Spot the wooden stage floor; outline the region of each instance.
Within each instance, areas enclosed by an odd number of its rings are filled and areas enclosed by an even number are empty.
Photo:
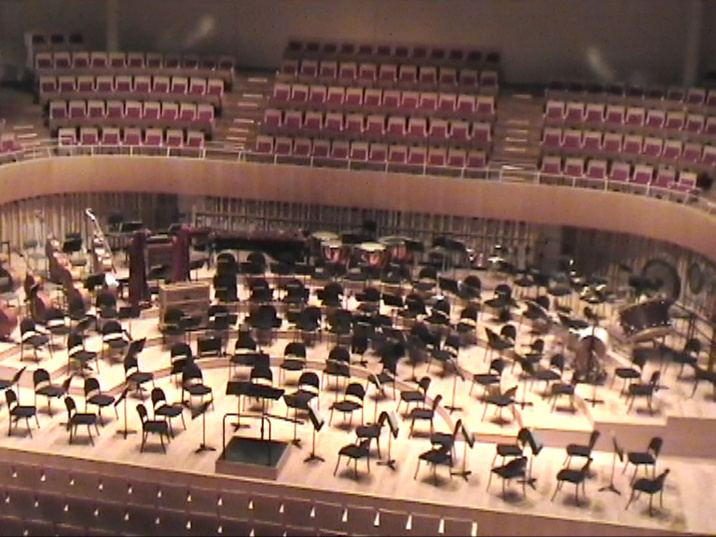
[[[444,506],[478,522],[477,533],[535,534],[564,532],[626,534],[669,533],[716,534],[716,519],[712,512],[716,502],[716,455],[711,445],[716,433],[716,404],[712,398],[710,385],[702,384],[692,399],[689,372],[679,381],[673,365],[666,370],[654,401],[656,412],[652,417],[645,410],[645,403],[638,400],[630,413],[619,393],[621,380],[610,386],[614,367],[630,360],[620,345],[610,345],[605,365],[610,377],[597,394],[606,402],[594,407],[583,400],[592,395],[592,386],[577,385],[576,413],[559,407],[552,412],[537,383],[524,393],[518,366],[505,372],[502,388],[518,384],[517,400],[531,402],[533,406],[517,406],[498,421],[489,408],[484,420],[479,386],[469,395],[471,373],[486,371],[484,325],[500,328],[484,311],[478,329],[478,344],[460,350],[458,360],[468,378],[464,382],[450,374],[440,375],[439,365],[431,365],[432,382],[428,396],[443,395],[435,430],[449,432],[460,417],[475,434],[477,442],[463,461],[463,444],[458,442],[456,468],[464,466],[472,472],[467,481],[457,476],[450,478],[446,468],[438,468],[436,482],[424,463],[414,479],[419,454],[430,448],[426,425],[418,424],[411,439],[408,434],[409,422],[400,414],[400,433],[391,443],[391,456],[397,461],[395,470],[378,463],[374,444],[369,474],[363,461],[358,464],[359,479],[353,477],[352,466],[341,465],[333,476],[338,450],[355,439],[354,428],[361,420],[358,412],[351,428],[337,414],[328,425],[330,403],[341,393],[333,379],[321,388],[320,410],[327,423],[316,436],[316,451],[326,462],[303,463],[311,448],[311,424],[303,417],[298,429],[302,447],[289,446],[288,458],[274,483],[216,474],[215,465],[222,448],[222,416],[237,410],[237,398],[225,395],[228,372],[228,357],[201,361],[205,382],[213,388],[215,407],[205,415],[205,441],[217,451],[195,452],[202,442],[202,417],[192,420],[189,411],[184,412],[187,430],[174,420],[175,436],[164,454],[151,436],[145,453],[140,453],[140,434],[124,435],[123,405],[119,405],[118,420],[110,408],[102,412],[106,422],[92,447],[80,428],[78,442],[70,446],[64,423],[67,417],[62,401],[54,401],[52,417],[47,412],[44,398],[38,398],[40,430],[32,429],[32,438],[18,433],[0,436],[0,460],[62,461],[66,464],[100,465],[120,475],[127,473],[174,476],[181,474],[223,486],[257,487],[271,491],[283,489],[323,498],[357,498],[379,505],[404,503],[429,512],[432,506]],[[622,495],[599,490],[610,482],[613,458],[612,433],[625,450],[644,450],[651,436],[661,435],[666,443],[657,463],[657,472],[670,467],[661,508],[656,497],[654,516],[648,516],[648,497],[644,495],[626,510],[633,467],[622,473],[623,464],[617,463],[613,482]],[[503,498],[498,477],[486,489],[496,442],[512,441],[521,425],[537,430],[546,447],[533,460],[534,489],[529,487],[523,499],[520,486],[512,482]],[[170,361],[168,348],[161,345],[156,310],[149,309],[127,326],[135,339],[146,336],[149,342],[139,358],[141,368],[155,372],[156,385],[163,388],[171,402],[181,400],[181,387],[167,375]],[[601,431],[586,488],[587,499],[578,506],[574,500],[574,487],[569,484],[551,501],[568,442],[585,443],[593,427]],[[64,343],[52,353],[42,352],[39,364],[27,358],[20,362],[17,344],[3,342],[0,346],[0,377],[7,377],[19,367],[28,366],[20,381],[20,402],[33,402],[32,369],[44,366],[58,383],[65,378],[67,356]],[[100,361],[102,389],[118,395],[125,378],[121,359]],[[397,404],[389,385],[382,399],[369,387],[365,407],[365,422],[371,422],[376,412],[395,410]],[[330,346],[326,338],[308,349],[309,368],[321,371]],[[273,418],[273,439],[289,441],[293,434],[293,424]],[[128,398],[126,427],[135,431],[142,428],[135,408],[138,399],[133,395]],[[486,513],[510,513],[510,523],[496,528],[479,523]],[[275,378],[287,339],[279,338],[267,350],[271,357]],[[546,339],[546,356],[561,348],[561,337],[555,329]],[[258,437],[260,420],[246,419],[240,436]],[[82,379],[76,375],[69,390],[82,407]],[[518,335],[517,349],[526,349],[530,337],[524,323]],[[282,399],[272,404],[269,413],[285,416],[287,409]],[[491,297],[494,283],[483,273],[483,299]],[[398,379],[411,378],[411,366],[401,361],[398,367]],[[380,371],[379,358],[370,351],[366,356],[371,371]],[[285,387],[291,391],[299,374],[288,372]],[[389,440],[385,431],[379,444],[385,460]],[[87,341],[88,348],[99,349],[102,341],[95,335]],[[353,371],[357,380],[365,382],[366,370],[357,366]],[[614,315],[607,311],[605,322],[615,334]],[[456,411],[450,414],[444,407],[451,404],[454,385]],[[671,335],[666,342],[676,347],[684,343]],[[7,425],[7,412],[0,411],[0,427]],[[644,378],[660,363],[648,362]],[[398,381],[398,389],[414,386],[413,382]],[[453,307],[452,321],[456,321],[461,307]],[[418,378],[426,372],[426,365],[417,366]],[[232,351],[236,335],[235,330],[227,348]],[[190,338],[196,352],[196,335]],[[228,438],[234,430],[227,426]]]

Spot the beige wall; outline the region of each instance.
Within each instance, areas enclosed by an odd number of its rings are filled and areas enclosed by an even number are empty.
[[[43,195],[79,192],[132,192],[173,193],[181,195],[203,195],[405,211],[522,221],[537,224],[572,226],[629,233],[678,244],[716,262],[716,219],[698,210],[675,203],[635,195],[542,185],[493,182],[370,172],[354,172],[334,169],[151,157],[97,156],[47,159],[0,167],[0,204]]]

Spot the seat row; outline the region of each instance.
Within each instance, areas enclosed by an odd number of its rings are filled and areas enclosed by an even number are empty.
[[[87,146],[99,145],[115,147],[128,146],[134,147],[139,146],[158,146],[200,148],[204,147],[205,137],[203,132],[195,130],[149,128],[144,130],[136,127],[129,127],[122,129],[115,127],[90,127],[64,127],[59,129],[57,136],[60,146],[66,146],[82,145]]]
[[[439,67],[429,65],[419,66],[413,64],[377,63],[373,61],[366,61],[359,63],[354,61],[312,60],[283,59],[277,78],[287,81],[297,78],[303,81],[321,80],[331,82],[335,80],[344,85],[380,86],[385,87],[399,86],[410,88],[418,86],[424,89],[452,88],[459,87],[465,91],[475,91],[484,89],[486,93],[495,93],[498,87],[498,72],[492,69],[477,70],[473,68]]]
[[[364,161],[378,163],[409,164],[419,166],[483,169],[487,166],[488,154],[484,150],[437,146],[373,143],[358,141],[315,139],[305,137],[293,138],[285,136],[274,137],[260,134],[255,141],[254,152],[264,154],[289,155],[307,158]]]
[[[469,47],[456,47],[430,46],[423,44],[360,43],[352,41],[341,42],[291,39],[284,50],[284,58],[300,58],[326,60],[332,59],[349,60],[373,60],[378,57],[382,61],[394,61],[406,63],[445,65],[449,64],[464,65],[498,64],[500,60],[499,52]]]
[[[295,134],[301,132],[317,135],[323,134],[330,137],[366,138],[378,141],[385,136],[396,142],[403,138],[410,138],[417,142],[424,142],[428,140],[434,143],[465,145],[488,145],[492,140],[492,124],[486,121],[448,120],[440,118],[429,118],[414,116],[350,113],[294,110],[269,109],[265,110],[261,131],[265,133],[280,133]]]
[[[0,153],[6,153],[15,152],[21,150],[22,148],[14,133],[12,132],[0,132]]]
[[[305,106],[363,110],[368,109],[421,113],[433,115],[466,117],[475,115],[486,116],[495,116],[496,98],[491,95],[478,95],[462,93],[405,90],[335,86],[275,83],[271,101],[274,106],[283,106],[288,102],[292,107]]]
[[[41,104],[58,96],[71,97],[78,93],[87,98],[94,96],[107,96],[121,94],[129,96],[136,94],[142,95],[171,98],[184,101],[209,102],[219,108],[224,91],[224,82],[217,78],[210,78],[177,76],[121,75],[84,75],[74,76],[69,75],[60,77],[50,76],[41,76],[39,82],[39,95]]]
[[[543,174],[559,176],[563,175],[575,178],[583,178],[602,181],[606,180],[617,183],[626,183],[634,185],[655,187],[693,194],[698,194],[697,179],[697,174],[691,171],[685,170],[678,171],[672,167],[664,166],[656,167],[645,164],[633,164],[622,161],[609,161],[605,159],[577,157],[569,157],[563,158],[553,155],[544,155],[540,169]]]
[[[62,50],[58,50],[50,52],[38,52],[35,56],[35,69],[39,72],[60,69],[72,69],[76,70],[93,69],[147,69],[151,70],[166,69],[183,69],[224,72],[232,72],[234,68],[234,59],[227,56],[215,57],[202,57],[192,54],[188,55],[166,54],[152,52],[92,51],[80,50],[76,51]]]
[[[716,165],[716,145],[706,144],[698,142],[683,142],[677,139],[664,138],[634,134],[622,134],[617,132],[583,131],[576,129],[562,129],[551,127],[546,127],[543,131],[542,146],[545,151],[570,153],[587,153],[597,156],[601,153],[626,155],[647,157],[656,161],[680,161],[691,164],[699,164],[709,167]]]
[[[677,133],[683,131],[694,134],[704,134],[716,137],[716,115],[710,116],[693,112],[688,113],[681,110],[666,110],[662,108],[629,107],[615,104],[589,103],[574,101],[566,101],[548,100],[545,107],[544,116],[546,124],[562,124],[579,125],[585,123],[596,127],[607,125],[612,128],[622,126],[638,129],[653,130],[661,130],[665,129]]]
[[[150,101],[130,101],[114,100],[106,101],[97,99],[87,101],[83,100],[53,101],[49,102],[49,124],[51,129],[68,125],[99,124],[114,124],[148,126],[153,126],[157,123],[167,126],[179,126],[206,131],[211,131],[214,124],[214,109],[212,105],[205,103],[186,103]]]
[[[663,107],[669,109],[680,109],[704,106],[711,107],[716,107],[716,90],[697,87],[686,88],[678,86],[671,86],[667,88],[657,87],[644,88],[614,84],[608,86],[590,85],[585,86],[578,84],[571,83],[567,84],[554,85],[546,90],[547,99],[580,101],[585,102],[622,104],[626,105],[639,106]]]

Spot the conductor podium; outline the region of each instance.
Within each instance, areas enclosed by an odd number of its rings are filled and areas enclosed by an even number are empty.
[[[272,439],[272,420],[294,421],[292,419],[266,412],[266,406],[269,401],[276,401],[282,397],[285,389],[239,381],[229,381],[226,393],[240,397],[258,398],[261,402],[261,409],[260,413],[250,412],[241,413],[233,412],[224,414],[222,425],[222,443],[223,449],[220,456],[216,461],[215,470],[218,473],[255,478],[276,480],[281,470],[288,460],[290,450],[288,450],[289,442]],[[258,420],[259,436],[234,435],[226,442],[227,422],[228,418],[236,418],[236,423]],[[229,423],[232,430],[237,430],[233,423]],[[252,422],[249,429],[256,429]],[[242,405],[239,400],[239,410]]]

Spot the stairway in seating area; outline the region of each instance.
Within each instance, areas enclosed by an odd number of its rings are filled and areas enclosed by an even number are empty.
[[[541,153],[540,149],[544,102],[543,98],[526,93],[511,92],[507,89],[502,91],[498,99],[496,107],[497,114],[493,130],[493,145],[490,158],[491,165],[509,164],[527,170],[534,170],[538,167]]]
[[[217,117],[213,137],[214,141],[222,143],[228,148],[238,151],[252,147],[266,107],[272,94],[274,79],[274,72],[258,72],[236,71],[235,77],[231,91],[224,94],[221,116]]]
[[[33,92],[27,88],[8,86],[1,86],[0,91],[0,133],[12,135],[15,141],[27,149],[36,146],[42,141],[50,138],[50,133],[45,123],[42,109],[35,101]]]

